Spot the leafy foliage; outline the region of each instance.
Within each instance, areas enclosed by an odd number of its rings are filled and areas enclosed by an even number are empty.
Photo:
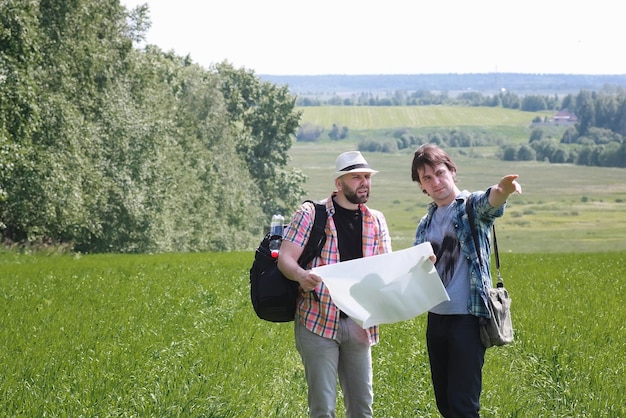
[[[309,123],[302,123],[299,128],[296,134],[297,141],[309,142],[313,142],[318,140],[324,131],[323,127],[315,124]]]
[[[222,79],[221,90],[224,96],[229,117],[237,132],[236,142],[237,152],[243,156],[251,177],[256,180],[262,196],[261,207],[266,215],[279,212],[283,213],[295,208],[305,191],[299,185],[305,180],[304,176],[298,169],[288,169],[288,152],[294,140],[294,136],[298,127],[301,113],[295,110],[295,98],[291,97],[286,86],[279,87],[268,82],[263,82],[253,76],[253,72],[243,69],[234,69],[229,63],[221,63],[215,67]]]
[[[579,165],[626,168],[626,99],[626,94],[622,88],[611,89],[607,87],[599,92],[582,91],[576,96],[571,95],[563,99],[563,104],[569,106],[577,116],[578,122],[566,129],[560,140],[544,133],[543,129],[534,128],[530,135],[529,144],[533,151],[537,160],[555,163],[574,163]],[[498,154],[505,160],[522,160],[529,159],[533,153],[528,150],[526,145],[516,147],[510,144],[506,144],[501,147]]]
[[[133,42],[144,39],[143,31],[149,27],[148,9],[143,5],[128,13],[117,1],[77,0],[70,2],[5,0],[3,4],[3,30],[0,34],[0,223],[3,238],[8,241],[70,243],[81,252],[154,252],[250,249],[258,239],[265,218],[277,208],[269,204],[282,195],[287,207],[300,198],[303,174],[286,169],[287,153],[300,117],[287,90],[258,80],[252,72],[207,70],[186,59],[148,45],[142,50],[133,49]],[[255,108],[242,106],[224,86],[251,90],[236,97],[255,99]]]

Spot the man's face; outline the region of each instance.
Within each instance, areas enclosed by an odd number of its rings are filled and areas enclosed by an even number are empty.
[[[455,196],[455,173],[450,171],[444,162],[433,167],[426,165],[421,169],[418,170],[420,181],[420,187],[438,204],[448,204]]]
[[[346,174],[339,178],[340,188],[339,186],[339,191],[343,193],[346,198],[350,203],[357,204],[363,204],[368,201],[369,197],[371,182],[371,173],[360,173],[356,172]]]

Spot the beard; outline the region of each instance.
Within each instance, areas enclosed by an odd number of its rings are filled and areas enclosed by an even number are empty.
[[[351,189],[344,184],[343,187],[343,191],[344,195],[349,202],[353,204],[363,204],[367,202],[369,198],[369,188],[366,187],[364,188],[353,190],[355,189]],[[358,191],[366,190],[367,192],[366,194],[359,196]]]

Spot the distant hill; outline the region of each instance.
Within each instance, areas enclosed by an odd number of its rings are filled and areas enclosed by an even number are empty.
[[[297,75],[257,75],[261,79],[280,85],[288,85],[292,94],[303,96],[311,95],[315,96],[333,94],[351,94],[365,92],[375,92],[412,91],[424,90],[434,92],[447,92],[452,96],[461,92],[472,91],[490,95],[505,90],[518,95],[539,94],[554,94],[563,95],[577,93],[581,90],[598,91],[606,86],[626,88],[626,75],[592,75],[546,74],[498,73],[486,73],[482,74],[426,74],[404,75],[315,75],[311,76]]]

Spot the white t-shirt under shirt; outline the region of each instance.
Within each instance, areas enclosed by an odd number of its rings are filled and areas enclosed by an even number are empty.
[[[455,232],[453,216],[455,200],[450,205],[436,208],[426,233],[437,258],[435,266],[438,273],[451,300],[443,302],[431,309],[433,313],[444,315],[461,314],[468,314],[468,306],[470,295],[469,270],[468,264],[463,257],[459,241]]]

